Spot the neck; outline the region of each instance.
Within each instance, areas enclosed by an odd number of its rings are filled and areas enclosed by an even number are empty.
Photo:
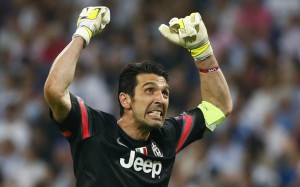
[[[142,141],[146,141],[148,138],[150,134],[151,130],[149,129],[141,128],[141,126],[135,123],[132,118],[130,119],[125,117],[121,117],[118,122],[118,124],[127,135],[136,140]]]

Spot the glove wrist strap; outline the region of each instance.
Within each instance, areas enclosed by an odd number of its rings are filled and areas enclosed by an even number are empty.
[[[75,33],[73,34],[72,38],[74,38],[78,36],[81,36],[85,41],[84,47],[85,47],[89,44],[91,36],[92,36],[92,32],[89,30],[90,29],[84,26],[79,27],[77,28]]]
[[[193,49],[190,50],[190,52],[193,57],[196,61],[201,60],[199,61],[205,60],[205,59],[213,54],[213,50],[211,46],[209,40],[207,43],[197,48]]]

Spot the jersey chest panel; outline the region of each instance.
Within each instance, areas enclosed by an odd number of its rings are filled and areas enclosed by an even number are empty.
[[[104,135],[97,135],[89,138],[83,141],[80,146],[80,159],[83,163],[80,172],[85,172],[77,176],[89,176],[89,178],[97,180],[94,183],[99,183],[103,186],[103,181],[110,181],[110,186],[146,186],[150,185],[161,186],[167,186],[174,162],[176,156],[170,157],[158,157],[145,155],[129,148],[124,142],[120,141],[120,137],[107,133]]]

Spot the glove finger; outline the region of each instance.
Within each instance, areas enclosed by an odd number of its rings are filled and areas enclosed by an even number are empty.
[[[202,34],[207,35],[207,31],[201,16],[198,12],[194,12],[196,13],[193,13],[190,15],[192,24],[193,24],[193,26],[198,34],[199,30]],[[201,28],[201,32],[200,30]]]
[[[108,24],[110,21],[110,10],[106,7],[102,7],[100,11],[101,17],[102,15],[101,23],[104,24]]]
[[[87,15],[89,8],[90,7],[87,7],[83,9],[80,14],[79,17],[82,17]]]
[[[181,45],[181,43],[178,33],[175,32],[166,25],[165,24],[161,24],[159,28],[158,29],[163,36],[169,41],[175,44],[180,45]]]
[[[178,32],[178,30],[180,27],[179,23],[179,19],[176,17],[172,18],[169,22],[169,25],[170,29],[171,29],[176,32]]]
[[[197,12],[193,12],[195,13],[191,13],[190,18],[191,19],[191,23],[193,23],[195,25],[199,25],[200,21],[202,20],[201,15]]]
[[[180,29],[179,32],[180,37],[184,37],[183,38],[195,36],[197,33],[197,32],[194,25],[191,20],[191,16],[186,16],[185,18],[181,19],[183,23],[182,23],[184,26],[183,25],[184,29]]]
[[[179,18],[175,17],[171,19],[169,23],[170,26],[169,26],[172,31],[179,34],[180,37],[186,37],[185,25],[182,18],[178,19]]]
[[[163,35],[166,39],[169,33],[170,35],[170,29],[167,25],[163,24],[161,24],[158,29],[162,35]]]
[[[100,18],[100,25],[98,33],[99,32],[101,32],[110,21],[110,11],[107,7],[101,6],[103,7],[97,7],[100,9],[98,17],[99,20]]]

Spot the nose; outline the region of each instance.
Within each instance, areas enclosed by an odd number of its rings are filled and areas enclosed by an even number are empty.
[[[162,103],[168,100],[166,99],[168,98],[165,98],[163,93],[161,92],[157,92],[155,95],[155,101],[153,102],[158,103]]]

